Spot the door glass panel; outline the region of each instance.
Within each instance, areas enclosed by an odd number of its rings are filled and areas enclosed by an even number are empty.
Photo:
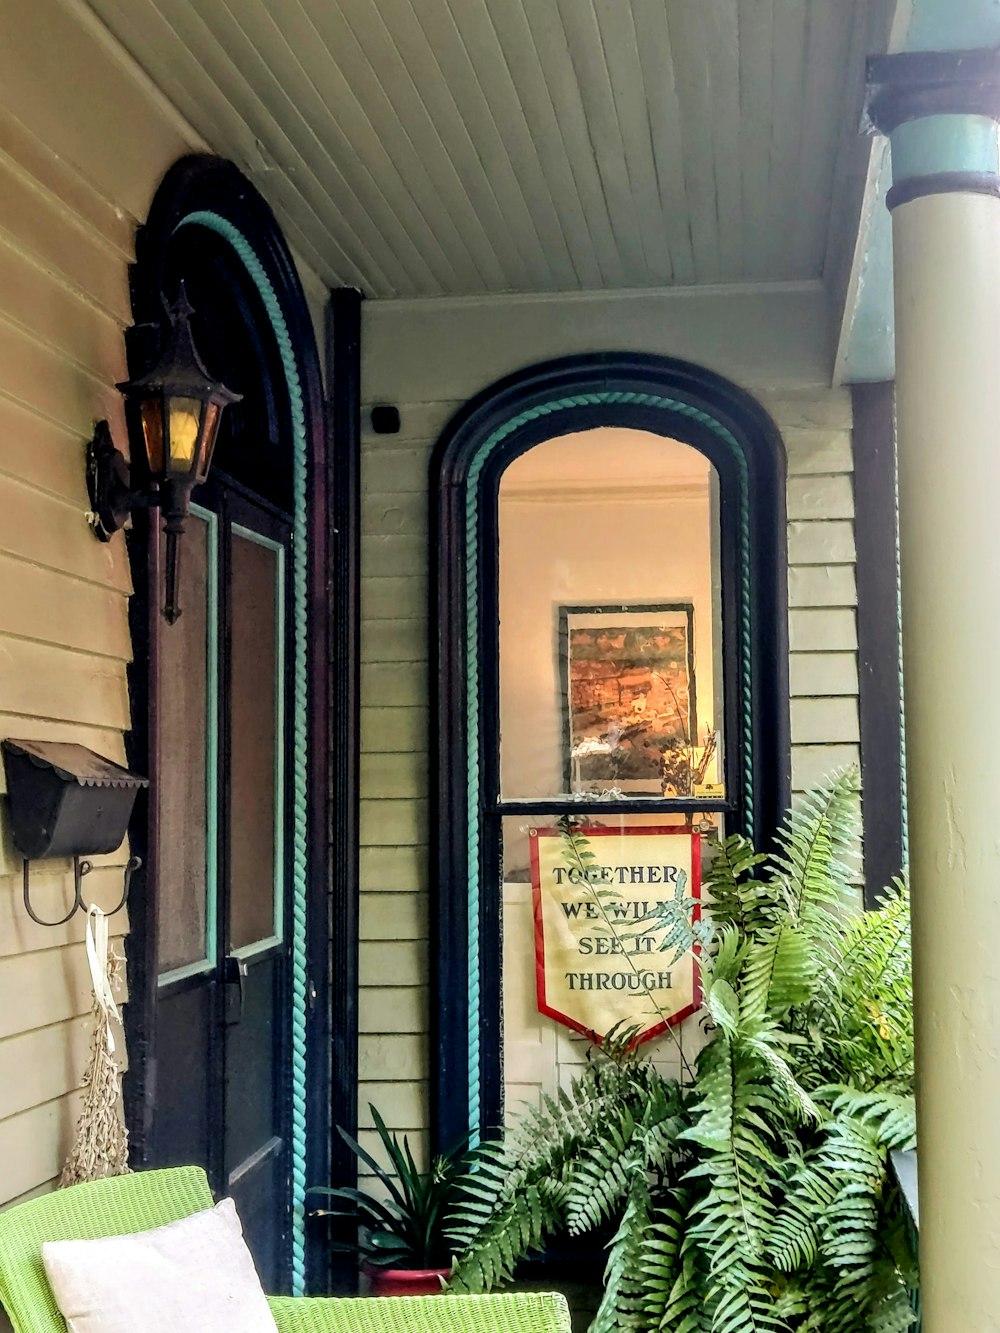
[[[647,432],[607,427],[560,437],[535,446],[505,469],[499,493],[500,578],[501,792],[505,801],[590,795],[718,798],[722,796],[721,592],[716,471],[695,448]]]
[[[215,711],[216,646],[215,615],[216,594],[215,515],[193,506],[183,540],[179,568],[179,602],[183,615],[160,634],[158,716],[160,752],[156,782],[159,890],[158,945],[161,983],[209,965],[214,953],[216,716]]]
[[[231,551],[231,647],[230,651],[231,761],[229,836],[231,898],[230,907],[230,949],[245,952],[281,937],[282,789],[281,714],[283,663],[283,550],[279,545],[234,524]]]

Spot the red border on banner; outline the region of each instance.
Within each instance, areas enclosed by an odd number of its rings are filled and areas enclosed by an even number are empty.
[[[533,912],[535,935],[536,998],[538,1011],[586,1037],[597,1044],[601,1044],[605,1038],[547,1004],[544,959],[544,931],[537,838],[544,836],[563,836],[559,828],[543,827],[529,830],[529,839],[531,856]],[[672,826],[639,825],[620,828],[580,826],[572,831],[586,837],[647,835],[689,837],[692,843],[691,861],[692,879],[689,896],[696,900],[691,919],[696,922],[701,917],[701,835],[689,829]],[[694,944],[692,1004],[637,1036],[632,1044],[634,1048],[661,1035],[671,1026],[675,1026],[698,1011],[703,997],[700,966],[697,960],[699,946]]]

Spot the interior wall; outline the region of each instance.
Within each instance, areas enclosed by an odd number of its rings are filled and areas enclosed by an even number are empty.
[[[360,1115],[366,1146],[373,1147],[367,1103],[374,1102],[392,1125],[422,1145],[429,1116],[428,867],[428,650],[433,627],[429,626],[428,467],[433,444],[451,416],[470,397],[520,366],[575,352],[626,349],[685,358],[726,375],[756,395],[781,430],[789,459],[788,510],[793,766],[793,789],[801,792],[834,768],[859,760],[850,394],[830,389],[826,306],[818,288],[798,287],[583,297],[497,298],[487,304],[468,301],[370,302],[363,307],[363,397],[365,404],[395,403],[402,417],[398,435],[375,435],[363,413],[361,994]]]
[[[712,553],[709,482],[710,465],[692,449],[641,431],[604,428],[547,442],[515,461],[502,477],[500,495],[500,602],[501,786],[506,798],[552,795],[565,790],[563,746],[564,719],[557,639],[559,605],[692,604],[698,737],[714,722]],[[549,481],[552,467],[563,469],[564,480]],[[581,457],[573,470],[573,450]]]
[[[78,741],[121,762],[130,715],[125,671],[131,654],[127,617],[130,577],[123,536],[101,545],[86,524],[85,449],[96,418],[109,417],[117,442],[126,441],[120,398],[113,385],[126,376],[122,331],[131,321],[127,278],[135,231],[164,172],[179,155],[204,147],[81,3],[71,0],[0,0],[0,404],[0,736]],[[49,1188],[61,1169],[81,1105],[78,1088],[89,1048],[91,987],[80,916],[58,929],[31,924],[21,904],[21,861],[11,845],[6,818],[0,818],[0,1206]],[[31,886],[41,915],[57,916],[72,880],[68,861],[36,863]],[[96,859],[98,868],[86,881],[87,893],[107,907],[117,902],[127,850]],[[319,283],[305,274],[317,316]],[[116,938],[125,931],[124,913],[111,921]]]

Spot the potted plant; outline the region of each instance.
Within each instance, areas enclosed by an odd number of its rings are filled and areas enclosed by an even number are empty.
[[[858,834],[857,774],[847,771],[805,798],[784,824],[777,851],[765,858],[736,836],[717,847],[706,881],[712,917],[695,923],[672,901],[657,908],[700,954],[709,1039],[684,1087],[620,1045],[599,1053],[572,1085],[510,1123],[501,1143],[481,1149],[472,1189],[461,1193],[451,1227],[456,1260],[449,1290],[475,1292],[506,1284],[521,1257],[559,1235],[586,1235],[611,1226],[603,1299],[590,1333],[897,1333],[910,1327],[916,1274],[900,1199],[887,1167],[888,1152],[914,1146],[913,1057],[908,895],[900,882],[877,910],[859,916],[849,860]]]
[[[334,1249],[359,1253],[375,1296],[439,1294],[451,1270],[451,1247],[444,1230],[445,1219],[452,1204],[455,1184],[467,1171],[471,1160],[464,1147],[435,1157],[426,1173],[418,1169],[405,1134],[401,1142],[389,1131],[376,1107],[368,1106],[392,1170],[386,1170],[352,1135],[338,1126],[338,1132],[359,1160],[372,1169],[388,1197],[380,1199],[352,1187],[317,1187],[308,1192],[325,1198],[327,1205],[312,1210],[312,1215],[345,1218],[355,1223],[359,1233],[356,1244],[335,1242]]]

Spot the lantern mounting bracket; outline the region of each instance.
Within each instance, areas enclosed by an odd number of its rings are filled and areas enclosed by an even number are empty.
[[[114,443],[107,419],[95,422],[94,434],[87,449],[87,484],[91,507],[89,520],[97,538],[105,543],[126,524],[134,507],[155,507],[160,502],[158,493],[147,495],[130,487],[130,464]]]

